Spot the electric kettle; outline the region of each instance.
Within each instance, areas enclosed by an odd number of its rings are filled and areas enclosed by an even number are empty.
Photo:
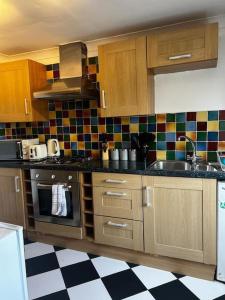
[[[47,145],[48,157],[59,157],[60,155],[60,150],[59,143],[57,139],[50,139],[47,141]]]

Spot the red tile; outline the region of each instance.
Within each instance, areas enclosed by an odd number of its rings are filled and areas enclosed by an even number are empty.
[[[105,118],[101,118],[100,116],[99,121],[99,125],[105,125]]]
[[[197,131],[207,131],[207,122],[197,122]]]
[[[225,120],[225,110],[221,110],[220,112],[219,110],[219,119],[221,120]]]
[[[84,125],[90,125],[90,118],[84,118]]]
[[[64,149],[70,149],[70,142],[64,142]]]
[[[221,141],[225,141],[225,131],[221,131],[220,133],[219,131],[219,140]]]
[[[166,128],[165,127],[165,123],[158,123],[157,126],[157,132],[165,132]]]
[[[82,117],[83,115],[82,110],[76,110],[76,116],[78,117]]]
[[[196,112],[188,112],[187,115],[187,121],[196,121]]]
[[[175,142],[167,142],[167,150],[175,150]]]
[[[69,116],[69,115],[68,111],[64,111],[62,112],[63,118],[68,118]]]
[[[179,137],[182,136],[186,135],[186,133],[184,132],[177,132],[176,135],[176,139],[177,141]]]
[[[208,142],[208,145],[207,150],[210,151],[217,151],[218,145],[218,143],[216,142]]]

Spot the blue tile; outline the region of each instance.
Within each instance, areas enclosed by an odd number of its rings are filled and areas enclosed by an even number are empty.
[[[0,123],[0,129],[4,129],[6,126],[6,124],[4,123]]]
[[[166,150],[167,149],[167,145],[166,142],[160,141],[158,142],[157,143],[157,150]]]
[[[71,142],[71,149],[73,150],[77,150],[77,142]]]
[[[175,151],[175,159],[178,160],[185,160],[185,152],[183,151]]]
[[[89,142],[87,141],[91,141],[91,134],[84,134],[84,141]]]
[[[197,142],[196,145],[197,150],[200,151],[206,151],[207,149],[207,147],[206,142]]]
[[[176,113],[176,122],[185,122],[186,120],[186,114],[184,113]]]
[[[114,133],[120,133],[121,131],[121,125],[116,124],[115,126],[114,124]]]
[[[176,133],[174,132],[168,132],[170,133],[166,133],[166,140],[167,142],[171,142],[176,141]]]
[[[186,122],[186,131],[196,131],[196,122],[194,121],[188,121],[190,122]]]
[[[77,118],[77,125],[83,125],[83,118]]]
[[[139,121],[139,117],[137,116],[131,116],[130,118],[130,122],[133,123],[138,123]]]
[[[208,132],[208,141],[218,141],[218,132]]]
[[[218,120],[218,111],[209,111],[208,114],[208,120],[210,121],[214,120]]]
[[[156,132],[156,124],[148,124],[148,132]]]
[[[92,117],[91,120],[91,125],[98,125],[98,118],[96,117]]]

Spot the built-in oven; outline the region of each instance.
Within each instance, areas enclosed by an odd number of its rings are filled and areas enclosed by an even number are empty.
[[[80,192],[79,173],[72,171],[57,170],[35,169],[31,169],[32,196],[33,200],[34,214],[34,218],[38,221],[79,227],[81,224],[80,199]],[[65,193],[67,208],[67,216],[61,216],[53,215],[52,212],[53,185],[56,185],[59,184],[65,187]]]

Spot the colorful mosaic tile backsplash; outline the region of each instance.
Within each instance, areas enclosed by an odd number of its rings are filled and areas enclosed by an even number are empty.
[[[216,161],[216,149],[225,150],[225,111],[194,112],[170,114],[162,114],[147,116],[117,117],[111,118],[102,118],[98,116],[98,104],[97,100],[87,100],[81,101],[49,102],[49,121],[45,122],[25,123],[0,123],[0,139],[25,138],[39,137],[41,142],[46,142],[50,138],[58,138],[59,140],[62,154],[67,156],[79,154],[86,155],[92,155],[95,159],[100,157],[101,142],[106,133],[110,148],[130,147],[132,135],[137,135],[143,132],[150,132],[154,133],[156,137],[155,141],[149,143],[150,149],[149,155],[152,160],[157,159],[184,160],[191,149],[190,144],[183,141],[178,141],[179,135],[186,135],[191,138],[196,142],[197,154],[209,161]],[[58,64],[47,65],[47,78],[51,82],[59,78],[59,71]],[[95,74],[97,69],[97,58],[89,58],[89,73]]]

